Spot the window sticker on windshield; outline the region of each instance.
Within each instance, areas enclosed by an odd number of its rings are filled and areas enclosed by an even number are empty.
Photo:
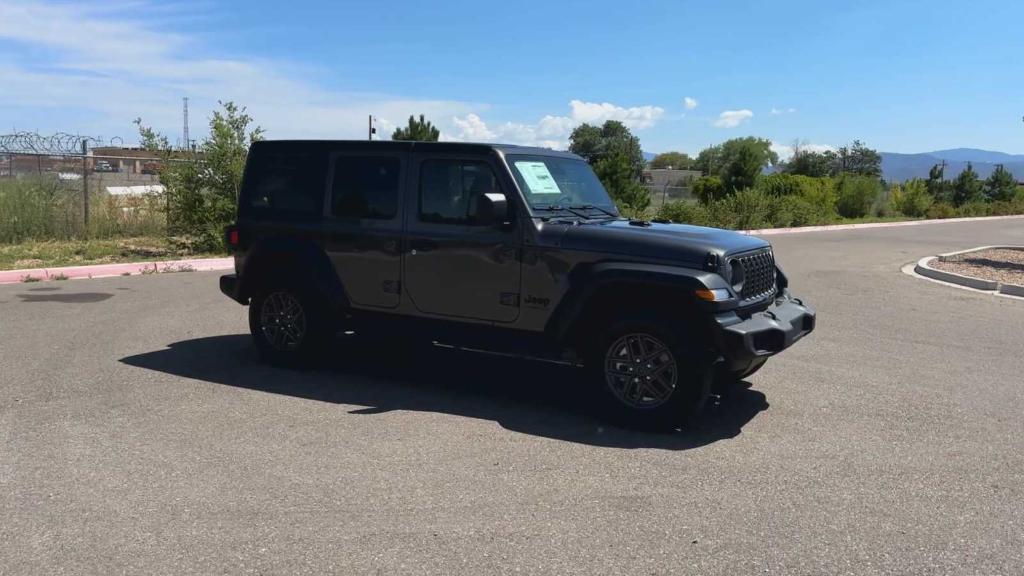
[[[514,163],[516,168],[525,179],[531,194],[561,194],[559,187],[544,162],[530,161],[518,161]]]

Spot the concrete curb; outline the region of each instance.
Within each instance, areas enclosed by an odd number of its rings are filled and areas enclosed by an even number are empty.
[[[789,228],[779,228],[741,231],[741,233],[752,235],[768,235],[831,231],[855,230],[877,228],[883,228],[954,223],[1014,219],[1024,219],[1024,215],[1011,215],[1007,216],[972,217],[960,218],[904,221],[891,222],[813,226]]]
[[[42,281],[49,281],[55,278],[68,279],[96,278],[118,276],[173,272],[229,270],[234,268],[234,258],[191,259],[153,262],[144,262],[92,265],[49,268],[40,268],[0,271],[0,284],[22,283],[28,277]]]
[[[998,291],[1002,294],[1024,298],[1024,286],[1020,286],[1011,284],[1001,284]]]
[[[928,265],[930,262],[939,258],[938,256],[931,256],[920,259],[915,267],[914,271],[922,276],[950,283],[985,291],[996,291],[998,287],[998,282],[985,280],[961,275],[932,268]]]
[[[934,261],[945,261],[950,258],[961,255],[991,249],[1001,249],[1024,250],[1024,246],[1000,245],[979,247],[921,258],[914,267],[913,272],[920,276],[941,282],[980,291],[1020,298],[1024,298],[1024,286],[1002,283],[958,274],[932,268],[929,264]]]

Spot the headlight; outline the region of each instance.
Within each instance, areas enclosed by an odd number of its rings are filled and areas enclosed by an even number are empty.
[[[744,268],[739,259],[733,258],[728,263],[727,267],[728,273],[727,280],[737,294],[741,293],[745,279]]]

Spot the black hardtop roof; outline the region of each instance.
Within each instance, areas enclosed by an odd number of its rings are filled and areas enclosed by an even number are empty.
[[[484,150],[495,150],[505,154],[524,154],[579,159],[583,159],[573,153],[546,148],[505,144],[481,143],[447,142],[396,141],[336,140],[264,140],[256,142],[253,146],[264,147],[309,146],[332,148],[341,150],[364,149],[391,150],[404,150],[419,149],[442,153],[461,153],[473,152],[478,153]]]

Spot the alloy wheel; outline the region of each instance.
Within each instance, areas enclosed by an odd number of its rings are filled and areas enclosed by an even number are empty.
[[[286,291],[278,291],[270,294],[264,299],[260,311],[260,322],[263,335],[266,340],[273,348],[283,351],[293,351],[298,349],[306,335],[306,319],[302,304],[296,296]]]
[[[624,335],[614,342],[607,350],[605,361],[605,372],[606,382],[612,392],[619,401],[633,408],[653,408],[666,402],[672,395],[676,387],[678,378],[678,368],[675,355],[665,343],[650,334],[636,333]]]

